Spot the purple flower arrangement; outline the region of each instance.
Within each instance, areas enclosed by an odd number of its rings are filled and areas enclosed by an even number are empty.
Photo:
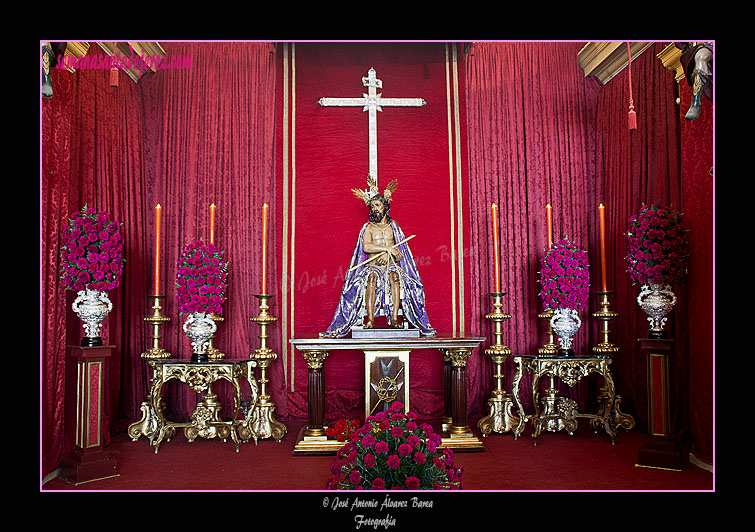
[[[681,215],[667,207],[655,204],[649,206],[643,205],[638,213],[630,218],[630,227],[626,234],[627,242],[627,254],[625,258],[629,275],[633,282],[639,284],[672,284],[684,276],[687,257],[684,236],[686,232],[681,222]]]
[[[541,265],[539,282],[543,286],[539,295],[542,297],[544,310],[550,309],[567,308],[576,310],[584,306],[589,296],[589,274],[586,252],[567,239],[562,239],[551,247],[541,261]]]
[[[98,212],[85,204],[81,211],[74,213],[69,220],[69,225],[65,231],[61,248],[62,267],[63,271],[62,277],[68,289],[73,291],[90,290],[109,291],[118,287],[124,264],[123,251],[123,241],[119,223],[111,219],[107,212]]]
[[[222,307],[225,300],[225,292],[227,285],[227,262],[223,263],[223,257],[214,244],[208,244],[200,240],[185,247],[178,261],[176,274],[177,300],[180,314],[195,312],[206,312],[218,314],[222,313]]]
[[[367,417],[364,424],[351,435],[348,442],[340,448],[330,469],[332,476],[326,485],[327,489],[360,490],[420,490],[437,489],[454,490],[463,488],[463,468],[454,464],[452,451],[448,449],[438,450],[442,438],[426,423],[418,424],[414,412],[403,413],[403,404],[396,400],[389,410]]]

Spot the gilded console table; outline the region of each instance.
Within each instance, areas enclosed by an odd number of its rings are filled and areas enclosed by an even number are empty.
[[[184,434],[191,443],[196,437],[211,438],[217,437],[225,441],[230,437],[234,442],[238,453],[240,443],[245,442],[252,438],[257,442],[257,435],[255,431],[253,415],[258,393],[258,386],[253,371],[257,364],[255,360],[247,359],[233,361],[225,359],[196,362],[173,359],[150,359],[149,364],[152,372],[151,387],[148,398],[141,406],[142,418],[129,426],[128,433],[134,442],[143,435],[147,437],[157,453],[162,440],[170,441],[178,428],[184,428]],[[203,395],[188,422],[177,422],[166,420],[163,411],[162,386],[172,379],[185,383],[194,391]],[[221,406],[212,390],[212,383],[224,379],[232,384],[234,392],[233,420],[225,421],[221,420],[219,415]],[[238,419],[242,396],[240,383],[241,379],[247,380],[250,388],[251,400],[247,415],[242,419]]]
[[[444,359],[444,413],[441,445],[456,450],[484,450],[482,441],[472,432],[467,423],[466,386],[466,361],[483,341],[484,337],[459,337],[438,335],[434,337],[400,338],[308,338],[288,340],[302,355],[308,365],[308,425],[302,429],[293,454],[336,452],[344,443],[328,439],[325,434],[324,415],[324,368],[326,360],[331,350],[362,350],[366,361],[374,360],[378,356],[395,356],[408,366],[409,354],[413,350],[432,349],[440,351]],[[365,379],[366,402],[369,394],[369,384]],[[408,373],[405,378],[408,384]]]
[[[602,428],[608,433],[613,444],[620,427],[629,430],[635,426],[633,417],[620,411],[620,396],[615,395],[615,387],[610,368],[612,356],[573,357],[553,356],[517,356],[513,358],[516,368],[513,384],[513,393],[519,413],[519,425],[513,430],[516,438],[523,432],[525,423],[531,420],[533,443],[537,443],[537,438],[543,430],[555,431],[564,430],[571,434],[577,429],[577,418],[588,418],[594,431]],[[559,395],[555,385],[556,378],[573,388],[581,379],[591,374],[599,374],[605,380],[605,386],[598,400],[598,411],[594,414],[578,413],[576,401]],[[520,382],[524,374],[532,374],[531,394],[534,411],[533,415],[526,415],[521,401]],[[539,385],[541,377],[550,377],[550,384],[541,399]]]

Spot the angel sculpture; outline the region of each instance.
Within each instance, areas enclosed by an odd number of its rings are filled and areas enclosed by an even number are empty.
[[[366,190],[352,189],[352,193],[364,202],[368,209],[368,221],[361,228],[349,267],[346,273],[340,299],[331,324],[320,336],[340,338],[347,336],[363,317],[363,329],[375,328],[375,316],[385,315],[391,328],[399,329],[404,327],[402,319],[415,328],[424,336],[433,336],[437,333],[430,324],[426,313],[424,288],[414,259],[407,243],[413,236],[407,238],[399,226],[390,216],[390,204],[397,185],[397,180],[391,181],[381,195],[378,191],[377,182],[372,176],[368,176]]]

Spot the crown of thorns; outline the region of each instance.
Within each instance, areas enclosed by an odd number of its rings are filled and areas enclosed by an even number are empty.
[[[369,205],[370,201],[374,196],[379,194],[379,192],[376,179],[372,176],[368,174],[367,181],[367,189],[362,190],[355,188],[351,189],[352,193],[358,198],[364,201],[365,205]],[[397,186],[397,179],[390,181],[383,192],[383,196],[388,202],[392,201],[392,195]]]

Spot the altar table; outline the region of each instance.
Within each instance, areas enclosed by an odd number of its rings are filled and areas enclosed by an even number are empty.
[[[483,341],[484,337],[458,337],[447,335],[438,335],[434,337],[402,338],[302,338],[289,340],[303,356],[308,365],[308,425],[302,429],[293,454],[319,454],[336,452],[344,443],[328,439],[325,434],[324,417],[324,363],[331,350],[362,350],[366,360],[378,354],[392,353],[407,358],[411,351],[423,349],[435,349],[440,351],[444,358],[443,388],[444,392],[444,411],[441,446],[459,450],[484,450],[482,442],[470,429],[467,422],[466,385],[466,361]]]
[[[258,435],[255,429],[255,419],[258,385],[253,372],[258,363],[251,359],[232,360],[228,359],[212,360],[205,362],[192,362],[188,360],[170,359],[149,359],[149,364],[152,371],[151,386],[148,398],[141,404],[142,418],[129,426],[128,433],[134,442],[143,435],[147,437],[157,454],[160,445],[163,440],[169,441],[176,432],[176,428],[183,428],[188,441],[194,441],[195,437],[212,438],[218,437],[224,441],[229,437],[234,441],[237,453],[241,443],[253,438],[256,444]],[[163,413],[164,409],[162,391],[163,385],[173,379],[186,384],[195,392],[204,394],[189,422],[178,422],[167,420]],[[220,404],[212,390],[213,383],[220,380],[227,380],[233,387],[233,419],[224,421],[219,418]],[[242,406],[242,393],[240,383],[242,379],[248,383],[251,395],[250,406],[244,419],[237,419]]]
[[[575,356],[567,357],[555,355],[551,356],[532,356],[522,355],[513,357],[516,368],[513,384],[513,393],[519,414],[519,425],[513,430],[516,438],[524,431],[524,425],[528,420],[532,422],[532,436],[535,446],[539,435],[544,430],[555,432],[564,429],[571,435],[577,428],[577,418],[586,418],[590,420],[593,430],[604,429],[614,443],[619,428],[631,430],[635,423],[632,416],[621,412],[620,407],[621,398],[616,393],[610,365],[614,359],[610,356]],[[603,376],[604,386],[598,398],[598,409],[596,413],[578,413],[576,401],[559,396],[553,379],[558,379],[573,388],[581,379],[591,374]],[[530,391],[535,414],[527,415],[524,410],[520,395],[520,383],[524,374],[532,374],[533,378]],[[542,398],[540,397],[539,382],[542,377],[549,377],[551,381]]]

